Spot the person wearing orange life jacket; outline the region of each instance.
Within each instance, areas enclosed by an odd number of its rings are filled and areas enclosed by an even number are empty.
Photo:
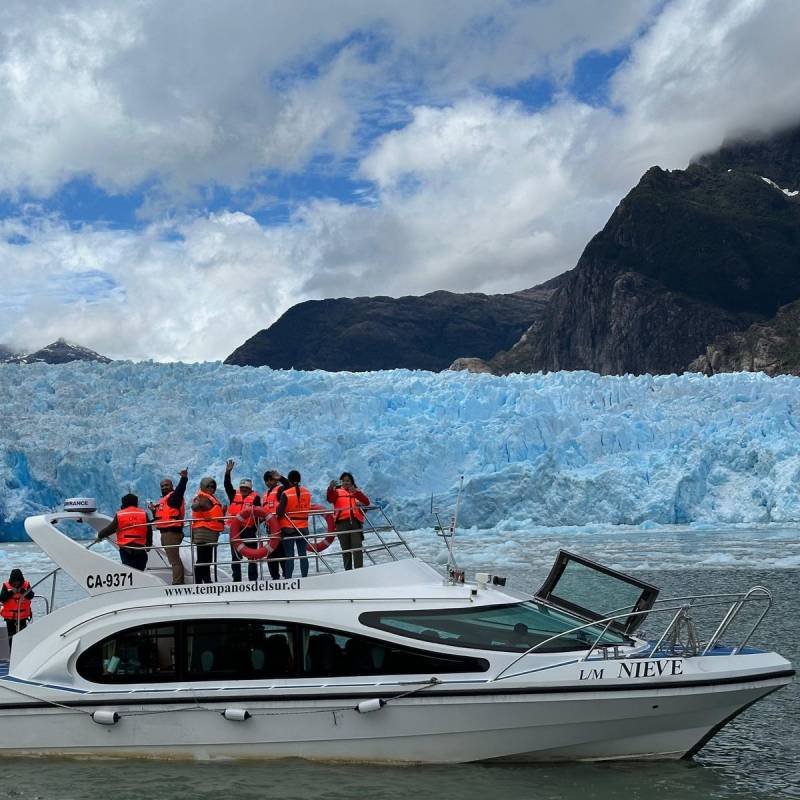
[[[3,605],[0,613],[6,622],[9,646],[11,649],[12,637],[26,627],[32,616],[31,609],[31,601],[34,596],[34,592],[20,569],[15,568],[11,570],[8,581],[4,582],[0,591],[0,601]]]
[[[147,511],[138,506],[139,499],[136,495],[129,493],[121,498],[121,507],[110,523],[97,533],[97,542],[116,533],[121,562],[125,565],[144,572],[148,558],[148,549],[152,544],[152,532]]]
[[[363,567],[363,524],[365,516],[362,506],[370,506],[369,498],[357,488],[353,476],[350,472],[342,472],[339,482],[331,481],[327,491],[327,500],[334,505],[335,527],[342,552],[345,570]]]
[[[216,481],[210,477],[203,477],[200,482],[200,488],[191,505],[192,514],[191,529],[191,538],[196,547],[196,554],[194,574],[195,583],[211,583],[211,564],[216,561],[216,543],[225,526],[224,520],[225,509],[215,495],[217,487]]]
[[[242,539],[257,539],[258,535],[257,522],[251,509],[261,505],[260,496],[253,490],[252,479],[244,478],[239,481],[239,491],[234,491],[231,476],[235,462],[230,458],[226,463],[224,482],[224,488],[229,501],[227,516],[241,516],[244,520],[240,534]],[[241,562],[242,557],[231,543],[231,574],[234,582],[241,582],[242,576]],[[248,580],[254,581],[259,579],[258,564],[254,561],[248,560]]]
[[[292,577],[294,564],[294,554],[296,550],[300,565],[301,577],[307,577],[309,568],[309,562],[306,555],[309,532],[308,522],[311,503],[311,492],[305,487],[301,486],[301,475],[296,469],[288,472],[289,487],[285,487],[280,497],[277,512],[278,520],[281,526],[281,537],[285,556],[291,559],[284,562],[285,566],[286,577]]]
[[[183,540],[183,533],[185,514],[185,504],[184,497],[188,479],[188,470],[184,469],[180,471],[180,478],[177,488],[173,487],[173,481],[168,477],[163,478],[160,483],[161,497],[157,503],[148,505],[154,517],[154,527],[159,531],[161,544],[164,549],[172,571],[172,585],[179,585],[184,583],[185,573],[180,554],[180,546]]]
[[[277,470],[268,470],[262,475],[267,488],[262,498],[262,507],[269,513],[275,515],[272,520],[268,520],[268,526],[271,533],[278,524],[277,519],[277,512],[281,495],[288,482]],[[288,562],[283,560],[285,553],[282,540],[267,558],[267,564],[271,579],[278,580],[282,571],[284,577],[288,577],[286,571]]]

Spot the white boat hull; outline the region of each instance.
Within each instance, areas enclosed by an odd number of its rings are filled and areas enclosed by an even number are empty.
[[[689,754],[720,726],[752,703],[788,682],[788,677],[710,687],[559,693],[468,694],[395,699],[379,710],[362,714],[354,709],[361,698],[305,700],[213,702],[194,705],[156,704],[0,709],[0,724],[15,733],[0,750],[0,755],[130,756],[152,758],[231,759],[268,759],[294,757],[332,761],[446,763],[489,760],[534,761],[679,758]],[[90,715],[97,708],[117,711],[121,719],[114,725],[97,724]],[[229,721],[222,716],[226,708],[246,708],[252,716],[244,721]]]

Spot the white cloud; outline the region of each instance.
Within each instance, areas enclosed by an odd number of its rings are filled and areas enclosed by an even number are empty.
[[[508,0],[461,0],[435,3],[343,0],[330,4],[308,1],[288,3],[232,2],[224,4],[192,1],[117,3],[106,0],[64,0],[57,5],[39,6],[20,0],[8,0],[0,6],[0,147],[0,191],[30,190],[44,197],[73,176],[89,175],[106,191],[125,191],[153,178],[173,193],[212,182],[241,187],[253,173],[270,168],[298,169],[317,151],[345,152],[358,114],[408,91],[446,103],[478,82],[511,83],[589,49],[610,47],[626,39],[647,15],[653,0],[629,0],[603,12],[591,1],[519,3]]]
[[[659,11],[611,82],[612,110],[584,105],[564,91],[545,109],[534,111],[493,96],[487,87],[506,84],[543,70],[564,80],[581,52],[620,45],[651,17],[652,4],[464,2],[403,4],[340,2],[333,7],[280,4],[189,4],[140,3],[123,7],[68,3],[71,13],[47,14],[12,4],[15,25],[0,25],[0,103],[11,112],[0,119],[0,187],[48,192],[73,175],[90,174],[101,186],[125,188],[151,176],[162,181],[151,208],[154,221],[139,232],[75,228],[31,211],[5,223],[4,236],[25,236],[29,244],[0,244],[4,307],[0,338],[38,346],[62,334],[112,356],[194,359],[221,358],[295,302],[318,297],[417,293],[442,288],[463,291],[508,291],[528,287],[574,265],[582,249],[621,198],[651,164],[682,169],[693,154],[718,146],[727,133],[749,127],[773,128],[800,116],[800,77],[794,66],[799,20],[793,0],[674,0]],[[178,192],[215,181],[231,188],[247,186],[249,174],[264,168],[302,170],[309,156],[322,150],[359,159],[358,173],[374,187],[359,207],[331,199],[308,200],[281,226],[265,227],[241,211],[182,217],[172,205]],[[362,116],[397,108],[412,92],[418,100],[401,111],[409,120],[360,152],[352,138]],[[63,306],[43,276],[67,273],[91,287]],[[178,221],[181,240],[166,240],[158,215]],[[366,44],[353,31],[369,29],[378,43]],[[108,275],[116,288],[105,293],[100,275]]]

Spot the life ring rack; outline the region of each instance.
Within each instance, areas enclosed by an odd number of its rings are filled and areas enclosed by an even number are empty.
[[[281,530],[275,514],[271,514],[256,506],[252,511],[255,516],[266,520],[269,536],[256,546],[252,546],[253,539],[241,539],[242,523],[238,518],[234,517],[230,519],[228,524],[231,544],[239,555],[249,560],[262,560],[268,557],[278,546],[281,540]],[[335,539],[335,516],[332,511],[318,504],[311,504],[310,511],[328,511],[323,515],[327,529],[327,534],[323,539],[308,542],[307,551],[313,553],[319,553],[325,550]]]

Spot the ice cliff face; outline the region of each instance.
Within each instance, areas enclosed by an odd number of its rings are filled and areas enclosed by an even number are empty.
[[[63,498],[83,494],[97,497],[101,511],[113,512],[123,492],[135,491],[143,501],[157,495],[159,478],[189,465],[191,493],[202,475],[212,474],[221,482],[225,458],[236,459],[235,477],[253,477],[258,488],[265,468],[298,469],[318,500],[330,479],[349,469],[372,499],[386,504],[387,511],[402,528],[428,526],[431,493],[440,507],[451,508],[459,474],[466,475],[461,524],[518,530],[535,525],[577,525],[595,522],[786,522],[800,520],[800,379],[752,374],[607,377],[585,372],[506,376],[395,371],[362,374],[279,371],[219,365],[116,364],[0,365],[0,530],[5,538],[22,538],[24,516],[55,507]]]

